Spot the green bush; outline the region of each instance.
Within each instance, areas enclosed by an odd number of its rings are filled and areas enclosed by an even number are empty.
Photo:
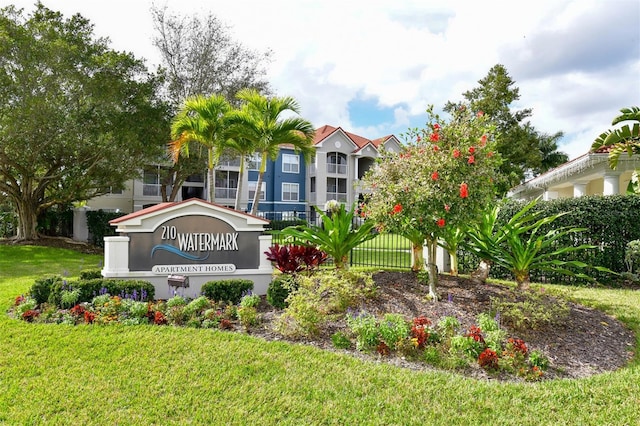
[[[102,210],[95,211],[87,211],[86,214],[88,230],[91,244],[100,247],[104,247],[104,236],[115,236],[116,232],[113,226],[109,225],[109,221],[125,215],[127,213],[119,212],[106,212]]]
[[[60,278],[51,284],[47,299],[48,303],[52,304],[56,306],[61,306],[63,293],[66,291],[78,291],[78,295],[76,303],[91,302],[93,298],[101,294],[107,293],[113,296],[118,296],[122,298],[129,298],[144,301],[152,301],[155,297],[155,288],[150,282],[142,280],[120,280],[100,278],[96,279],[67,281]]]
[[[33,283],[29,292],[30,296],[36,300],[39,305],[48,301],[51,291],[53,285],[58,282],[62,283],[63,279],[60,275],[56,275],[54,276],[49,276],[36,279],[34,283]]]
[[[517,294],[512,294],[506,297],[491,299],[493,314],[499,316],[501,323],[508,326],[515,331],[537,330],[563,323],[569,317],[570,309],[565,300],[557,298],[546,297],[539,291],[528,291]]]
[[[81,280],[100,279],[102,278],[102,274],[100,269],[87,269],[89,270],[84,270],[80,272],[79,276]]]
[[[568,226],[588,229],[578,234],[566,235],[548,250],[552,251],[557,247],[587,244],[596,246],[597,248],[567,254],[560,259],[564,261],[577,260],[593,266],[602,266],[620,274],[627,270],[624,260],[627,242],[640,239],[640,197],[635,195],[594,196],[576,198],[566,198],[539,202],[531,212],[542,211],[539,217],[546,217],[562,212],[570,212],[537,231],[542,235],[553,229]],[[546,282],[564,284],[586,284],[590,282],[583,278],[534,269],[530,271],[531,282]],[[509,200],[500,209],[497,226],[503,226],[523,205],[523,201]],[[461,273],[468,273],[475,270],[479,263],[479,259],[470,253],[462,251],[459,254],[459,267]],[[622,277],[590,268],[586,273],[602,284],[618,284]],[[511,274],[504,268],[493,266],[489,276],[496,278],[512,279]]]
[[[297,289],[294,276],[283,274],[275,278],[270,284],[267,290],[266,298],[268,303],[275,308],[282,309],[286,308],[288,304],[286,300],[292,290]]]
[[[208,298],[217,302],[227,302],[232,304],[236,304],[240,303],[243,294],[253,289],[254,285],[253,281],[244,279],[227,279],[228,280],[207,281],[202,287],[202,294]]]

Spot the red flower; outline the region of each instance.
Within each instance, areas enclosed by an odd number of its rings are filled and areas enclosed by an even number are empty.
[[[472,154],[474,154],[475,150],[475,147],[471,146],[469,149],[469,153]]]
[[[468,164],[474,164],[475,160],[474,156],[472,155],[470,155],[468,159]]]
[[[493,152],[489,152],[488,154],[487,152],[487,157],[490,158],[494,155]]]
[[[483,135],[480,140],[480,146],[483,147],[486,145],[487,140],[487,136],[485,135]]]
[[[437,225],[438,227],[443,228],[445,225],[445,220],[444,218],[440,218],[439,220],[438,218]]]
[[[488,370],[494,370],[498,368],[498,357],[495,351],[487,348],[479,355],[478,362],[481,367]]]
[[[449,212],[450,210],[450,205],[446,204],[444,206],[445,211]]]
[[[434,152],[438,152],[439,148],[437,145],[434,145],[433,148]]]
[[[157,310],[154,314],[154,316],[153,323],[157,325],[163,325],[167,324],[167,320],[165,316],[162,312],[158,311]]]
[[[441,126],[440,125],[436,123],[436,124],[433,125],[433,128],[435,132],[438,132],[441,128]]]
[[[393,209],[391,213],[393,215],[401,212],[403,208],[401,204],[396,204],[393,208]]]
[[[463,198],[467,198],[468,196],[468,186],[466,183],[462,183],[460,186],[460,197]]]
[[[419,136],[417,136],[417,142],[420,142],[421,141],[421,137]]]
[[[432,133],[430,136],[430,141],[435,142],[437,142],[440,138],[440,137],[439,133]]]
[[[459,150],[458,149],[454,149],[453,154],[454,158],[459,158],[461,154]]]
[[[477,117],[482,117],[484,114],[484,112],[482,111],[478,111],[477,113]]]
[[[431,176],[432,180],[438,180],[439,176],[439,175],[438,171],[434,171]]]
[[[96,314],[90,311],[85,311],[84,314],[84,319],[85,323],[90,324],[91,324],[94,322],[96,315]]]
[[[23,302],[25,301],[25,297],[22,295],[16,297],[14,302],[14,306],[18,306],[19,305]]]

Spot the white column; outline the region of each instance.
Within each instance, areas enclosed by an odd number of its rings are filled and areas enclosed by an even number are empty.
[[[546,201],[553,200],[558,198],[558,192],[556,191],[550,191],[546,190],[543,195],[543,200]]]
[[[129,259],[129,244],[130,238],[125,236],[114,236],[110,237],[104,237],[104,241],[105,245],[104,250],[104,267],[101,274],[105,277],[112,277],[129,273],[129,267],[128,263]]]
[[[576,198],[581,197],[586,195],[586,186],[588,186],[584,183],[575,183],[573,189],[573,197]]]
[[[619,173],[615,173],[607,172],[604,177],[604,182],[603,195],[615,195],[619,194]]]
[[[269,271],[271,274],[273,271],[273,267],[271,263],[267,258],[264,252],[268,251],[269,247],[271,247],[272,243],[272,235],[262,235],[258,237],[259,239],[259,256],[260,254],[259,270],[264,271]]]
[[[76,241],[88,242],[89,238],[88,227],[87,223],[86,212],[91,209],[87,207],[80,207],[78,208],[74,208],[73,213],[73,239]]]

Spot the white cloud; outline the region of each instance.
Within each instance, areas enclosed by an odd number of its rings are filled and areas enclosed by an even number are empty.
[[[409,123],[424,123],[424,109],[431,103],[439,110],[447,100],[458,101],[497,63],[504,64],[520,91],[521,98],[514,108],[533,108],[532,124],[546,133],[565,132],[562,148],[573,158],[586,152],[595,137],[609,127],[620,108],[639,104],[640,98],[640,4],[635,0],[620,0],[605,3],[592,0],[540,0],[533,2],[451,0],[438,2],[411,0],[382,1],[292,0],[253,1],[243,0],[209,2],[202,0],[166,0],[169,11],[186,14],[211,12],[229,25],[235,38],[251,48],[274,51],[274,61],[269,70],[269,78],[277,94],[294,96],[301,105],[303,115],[317,125],[332,124],[371,138],[404,131]],[[149,10],[152,1],[127,1],[93,2],[70,0],[47,5],[64,13],[79,12],[96,24],[96,34],[110,37],[116,49],[132,51],[154,63],[158,57],[151,43],[153,28]],[[349,115],[348,102],[359,96],[376,100],[380,106],[395,110],[395,123],[356,123]],[[19,0],[18,4],[30,10],[33,2]]]

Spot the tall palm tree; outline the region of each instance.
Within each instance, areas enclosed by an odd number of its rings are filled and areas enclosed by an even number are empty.
[[[619,111],[623,113],[612,120],[612,126],[627,121],[631,122],[617,129],[612,130],[608,130],[601,134],[592,144],[591,150],[594,151],[604,147],[609,147],[609,163],[612,169],[616,169],[620,155],[625,152],[630,156],[634,154],[640,154],[640,107],[635,106],[627,108],[623,108]],[[635,170],[627,190],[629,192],[634,192],[640,195],[640,170]]]
[[[186,99],[181,109],[172,121],[171,130],[172,141],[169,148],[175,163],[182,152],[188,157],[190,144],[195,143],[207,150],[207,181],[209,193],[208,197],[210,202],[215,202],[214,169],[226,145],[228,125],[227,116],[231,107],[224,97],[220,95],[214,95],[207,97],[200,95],[196,95]]]
[[[564,133],[560,131],[552,135],[546,134],[540,134],[540,137],[538,149],[541,157],[540,165],[536,168],[535,173],[537,175],[544,173],[568,161],[568,156],[565,152],[558,151],[558,142],[564,135]]]
[[[246,163],[247,158],[255,151],[255,145],[251,140],[242,136],[242,130],[241,126],[234,126],[231,131],[231,137],[227,141],[227,146],[240,157],[240,161],[238,181],[235,203],[235,210],[240,210],[240,205],[241,195],[243,188],[243,181]]]
[[[261,187],[267,163],[267,159],[276,160],[280,149],[281,145],[291,145],[296,152],[301,152],[307,162],[314,152],[313,139],[315,131],[311,123],[300,117],[281,118],[286,113],[292,112],[298,114],[300,109],[298,103],[291,97],[266,97],[254,89],[243,89],[237,93],[237,98],[244,103],[242,108],[234,116],[232,122],[243,125],[243,136],[254,145],[254,151],[261,154],[261,160],[257,184],[252,206],[251,214],[256,215],[261,194]]]

